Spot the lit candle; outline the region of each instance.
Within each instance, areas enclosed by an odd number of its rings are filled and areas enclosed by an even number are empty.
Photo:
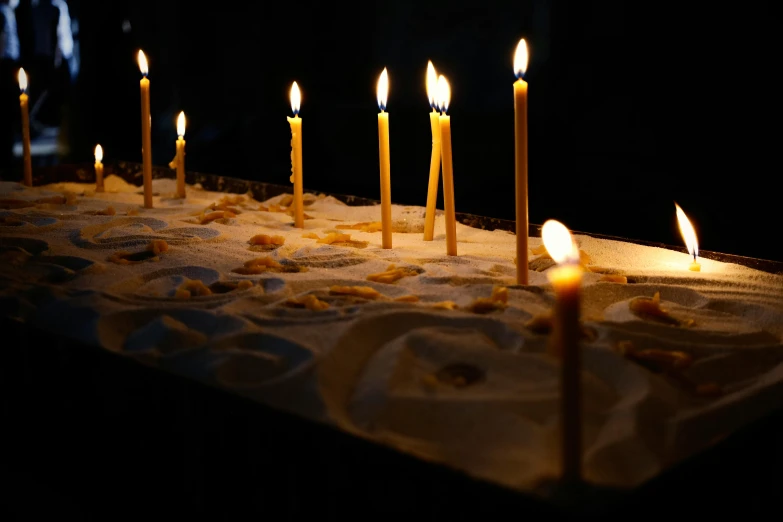
[[[579,263],[579,252],[567,228],[559,222],[549,219],[542,227],[542,237],[548,253],[559,264],[548,271],[548,277],[553,286],[556,296],[551,343],[551,348],[561,363],[560,415],[561,433],[561,473],[563,481],[578,481],[581,477],[581,364],[579,346],[580,333],[579,316],[582,269]]]
[[[178,138],[176,142],[176,178],[177,196],[181,198],[186,198],[185,181],[185,142],[184,138],[186,125],[186,121],[184,111],[181,111],[177,119],[177,130]]]
[[[528,83],[522,80],[528,64],[528,53],[525,40],[521,39],[516,50],[514,60],[514,70],[518,79],[514,84],[515,134],[515,174],[516,196],[516,229],[517,251],[517,284],[528,285],[528,149],[527,126],[527,97]]]
[[[141,104],[142,151],[143,157],[143,178],[144,200],[144,208],[153,208],[152,191],[152,168],[151,145],[151,124],[150,101],[150,83],[147,77],[148,73],[148,65],[146,57],[143,51],[139,50],[138,55],[138,62],[141,73],[143,77],[140,82]]]
[[[32,174],[31,157],[30,136],[29,113],[28,104],[29,98],[26,92],[28,87],[28,78],[23,68],[20,68],[18,74],[18,80],[21,93],[20,96],[20,103],[22,126],[23,157],[24,167],[23,181],[25,186],[32,186]]]
[[[428,188],[425,217],[424,234],[424,240],[429,242],[433,240],[437,198],[441,160],[441,142],[439,116],[436,106],[437,75],[434,67],[431,61],[428,63],[426,81],[426,89],[432,111],[430,116],[432,139],[432,146]]]
[[[304,228],[303,193],[303,172],[302,149],[302,120],[299,116],[301,101],[301,94],[297,83],[293,82],[290,93],[290,98],[292,110],[294,114],[293,118],[288,117],[287,120],[290,125],[292,137],[291,142],[291,148],[292,175],[290,180],[294,186],[294,197],[293,201],[294,209],[294,226],[297,228]]]
[[[390,173],[389,118],[386,108],[389,86],[387,71],[384,67],[377,84],[377,99],[380,110],[378,117],[379,159],[380,165],[381,199],[382,245],[384,249],[392,248],[391,198]]]
[[[96,188],[96,192],[104,192],[104,167],[102,163],[103,155],[103,151],[102,147],[99,143],[95,148],[94,154],[95,158],[95,162]]]
[[[686,245],[687,251],[693,258],[693,260],[689,267],[689,270],[694,271],[700,271],[700,265],[697,261],[698,251],[698,242],[694,227],[682,209],[675,203],[677,217],[680,231]]]
[[[456,227],[456,221],[454,197],[451,133],[450,118],[447,114],[448,107],[450,102],[450,87],[445,77],[440,74],[437,84],[437,100],[440,111],[439,122],[441,138],[441,158],[442,164],[446,233],[447,254],[457,256]]]

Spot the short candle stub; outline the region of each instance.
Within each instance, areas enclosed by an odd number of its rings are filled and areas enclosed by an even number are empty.
[[[701,268],[701,266],[698,262],[694,260],[690,265],[689,268],[690,271],[699,272],[700,272]]]

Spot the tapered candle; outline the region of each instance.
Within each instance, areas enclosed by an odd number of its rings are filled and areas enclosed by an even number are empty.
[[[290,98],[292,110],[294,114],[294,118],[288,117],[287,120],[290,125],[292,137],[291,142],[291,151],[292,173],[290,180],[294,186],[294,197],[293,201],[294,211],[294,226],[297,228],[304,228],[303,193],[302,126],[302,120],[299,116],[301,101],[301,94],[297,83],[293,82],[290,93]]]
[[[689,266],[689,270],[694,271],[700,271],[701,267],[697,261],[698,253],[698,243],[696,233],[694,228],[687,216],[678,204],[676,202],[675,205],[679,228],[689,254],[693,257],[693,261]]]
[[[424,232],[424,241],[432,241],[434,234],[434,227],[441,161],[441,143],[439,118],[439,114],[436,107],[437,75],[434,67],[431,61],[428,63],[426,81],[426,89],[432,111],[430,114],[430,118],[432,138],[432,146],[428,189],[426,205]]]
[[[32,175],[31,154],[30,137],[29,110],[28,106],[29,98],[26,92],[28,87],[28,78],[23,68],[20,68],[18,74],[18,80],[21,93],[20,96],[20,103],[22,127],[23,161],[23,183],[27,186],[32,186]]]
[[[141,104],[142,151],[144,206],[144,208],[153,208],[152,189],[152,167],[151,144],[151,124],[150,101],[150,83],[147,77],[148,73],[148,65],[146,57],[143,51],[139,50],[138,55],[138,62],[141,73],[143,77],[140,82]]]
[[[95,148],[94,154],[95,158],[95,164],[94,164],[96,179],[96,192],[105,192],[104,183],[104,167],[102,163],[103,155],[103,151],[102,147],[99,143]]]
[[[579,252],[568,229],[562,223],[549,219],[542,228],[542,237],[548,253],[559,265],[549,270],[548,277],[553,286],[556,296],[551,343],[551,349],[560,360],[561,366],[560,409],[561,465],[561,479],[569,482],[578,481],[581,477],[582,428],[581,423],[581,356],[579,346],[580,333],[579,316],[582,269],[579,263]]]
[[[387,71],[384,67],[377,84],[377,99],[380,112],[378,116],[379,158],[380,168],[381,202],[382,242],[382,248],[387,249],[392,248],[391,195],[390,174],[389,115],[385,111],[387,103],[389,84]]]
[[[522,80],[528,64],[528,53],[525,40],[521,39],[517,47],[514,59],[514,70],[518,79],[514,84],[515,132],[515,180],[516,208],[517,284],[528,284],[528,151],[527,124],[527,99],[528,83]]]
[[[440,111],[439,122],[441,138],[441,155],[443,179],[447,255],[457,256],[456,223],[453,175],[451,129],[450,118],[447,114],[448,107],[450,102],[450,87],[445,77],[440,74],[437,84],[437,98]]]
[[[184,138],[186,125],[186,121],[184,111],[180,111],[177,121],[177,130],[178,138],[176,142],[176,180],[177,196],[181,198],[186,198],[185,181],[185,142]]]

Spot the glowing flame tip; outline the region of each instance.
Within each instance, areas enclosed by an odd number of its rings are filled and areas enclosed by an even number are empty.
[[[388,69],[384,68],[379,78],[377,85],[377,97],[378,105],[381,111],[385,111],[387,104],[388,95],[389,87],[389,83],[387,70]]]
[[[514,71],[517,78],[523,78],[527,68],[529,59],[528,51],[525,39],[524,38],[519,41],[514,58]]]
[[[451,93],[450,86],[444,75],[439,75],[437,83],[437,87],[436,104],[440,111],[444,114],[447,112],[450,102]]]
[[[431,108],[436,109],[437,107],[437,89],[438,77],[435,69],[431,61],[428,61],[427,71],[426,76],[426,88],[429,101]]]
[[[186,120],[184,111],[181,111],[178,116],[177,121],[177,133],[180,138],[184,137],[185,133],[186,125]]]
[[[698,255],[698,243],[696,233],[694,228],[687,216],[678,204],[675,201],[676,212],[679,228],[688,252],[695,260]]]
[[[146,77],[149,71],[148,67],[148,63],[145,55],[143,51],[139,49],[138,54],[138,62],[140,70],[142,75]]]
[[[564,263],[574,263],[579,261],[579,251],[569,231],[563,224],[558,221],[550,219],[543,224],[542,231],[542,238],[547,251],[554,261],[559,264]]]
[[[103,150],[101,145],[97,144],[95,148],[94,154],[96,163],[98,163],[102,162],[103,156]]]
[[[290,98],[292,110],[295,116],[299,114],[300,110],[301,102],[301,95],[300,90],[296,81],[294,81],[291,88],[290,94]]]
[[[28,78],[26,73],[24,69],[20,67],[18,74],[18,79],[20,90],[23,94],[27,90],[28,86]]]

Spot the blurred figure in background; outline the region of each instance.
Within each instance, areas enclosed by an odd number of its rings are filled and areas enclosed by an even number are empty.
[[[20,47],[16,21],[15,10],[19,3],[19,0],[0,0],[0,178],[6,179],[10,177],[10,171],[13,165],[13,148],[15,132],[17,127],[17,104],[16,104],[18,88],[15,77],[16,71],[19,67]]]
[[[31,42],[32,48],[26,53],[30,58],[31,87],[34,104],[31,108],[31,125],[34,135],[41,132],[46,127],[58,127],[62,121],[62,110],[66,102],[71,82],[71,72],[69,64],[73,59],[74,43],[68,6],[64,0],[31,0],[30,19],[27,26],[32,32],[32,38],[27,40]]]

